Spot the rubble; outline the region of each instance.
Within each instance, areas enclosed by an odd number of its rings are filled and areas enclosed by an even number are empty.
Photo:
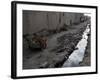
[[[50,68],[61,67],[66,59],[68,58],[73,51],[74,50],[78,48],[75,47],[79,41],[82,37],[82,35],[84,31],[86,28],[86,26],[87,22],[83,22],[85,23],[82,23],[78,25],[75,26],[76,28],[71,29],[67,31],[57,32],[53,31],[53,32],[51,31],[50,33],[50,30],[48,36],[46,36],[47,38],[47,47],[37,52],[33,50],[34,51],[31,51],[26,47],[24,51],[24,56],[25,54],[23,62],[23,69],[29,69],[44,68]],[[33,37],[31,35],[29,38],[29,34],[27,38],[30,39]],[[26,61],[26,56],[28,55],[29,56],[30,54],[30,56]],[[25,42],[24,43],[28,42],[27,41]],[[25,40],[26,40],[25,38],[24,42]],[[25,47],[25,44],[24,45]]]

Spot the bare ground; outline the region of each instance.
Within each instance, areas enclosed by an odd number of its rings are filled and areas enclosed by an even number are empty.
[[[86,27],[88,21],[87,21],[83,23],[81,23],[78,25],[74,25],[66,31],[61,32],[59,33],[53,34],[53,35],[48,37],[47,46],[47,48],[41,51],[40,50],[32,51],[28,48],[27,49],[27,45],[25,41],[24,39],[23,41],[23,69],[34,69],[39,68],[37,69],[42,68],[50,68],[61,67],[66,59],[66,57],[70,56],[70,55],[73,51],[75,48],[75,47],[81,38],[82,34]],[[91,59],[86,58],[88,59],[84,59],[84,62],[86,62]],[[81,64],[83,65],[82,62]]]

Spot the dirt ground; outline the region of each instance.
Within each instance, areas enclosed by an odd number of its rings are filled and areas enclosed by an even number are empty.
[[[70,26],[68,30],[67,31],[63,31],[52,35],[47,37],[47,48],[42,50],[43,51],[39,50],[31,51],[28,47],[27,49],[27,44],[25,40],[23,38],[23,69],[33,69],[46,68],[50,68],[61,67],[66,59],[67,58],[68,58],[75,48],[75,47],[79,41],[82,37],[82,34],[86,28],[86,26],[88,22],[88,21],[81,23],[77,25],[74,25]],[[84,64],[82,63],[79,64],[81,65],[91,65],[89,64],[90,62],[90,54],[85,54],[85,57],[83,61],[84,61]],[[86,52],[86,53],[90,53],[89,50],[90,45],[88,42],[88,46]],[[89,38],[88,41],[90,40]]]

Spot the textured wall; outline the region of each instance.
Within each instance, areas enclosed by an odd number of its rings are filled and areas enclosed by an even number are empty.
[[[64,24],[69,25],[73,24],[74,23],[80,22],[80,17],[83,15],[79,13],[75,14],[77,13],[69,13],[57,12],[53,12],[39,11],[28,11],[24,10],[23,13],[23,32],[24,34],[37,32],[43,29],[45,29],[49,30],[47,29],[51,30],[58,29],[62,27],[63,27]]]
[[[26,35],[26,33],[31,33],[36,32],[40,30],[48,27],[47,22],[47,13],[45,12],[37,12],[33,11],[35,12],[31,11],[24,11],[23,14],[23,31]]]
[[[70,25],[76,23],[80,23],[80,19],[82,15],[83,17],[83,14],[81,13],[64,13],[64,18],[65,22],[63,22],[67,25]]]
[[[63,18],[62,13],[56,12],[45,12],[41,11],[43,12],[39,11],[23,11],[23,30],[24,34],[36,32],[40,31],[42,29],[49,29],[50,30],[60,28],[62,25],[63,27]]]

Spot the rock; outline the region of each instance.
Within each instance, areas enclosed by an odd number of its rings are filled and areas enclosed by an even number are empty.
[[[39,68],[47,68],[49,66],[48,62],[43,62],[45,63],[41,64]]]

